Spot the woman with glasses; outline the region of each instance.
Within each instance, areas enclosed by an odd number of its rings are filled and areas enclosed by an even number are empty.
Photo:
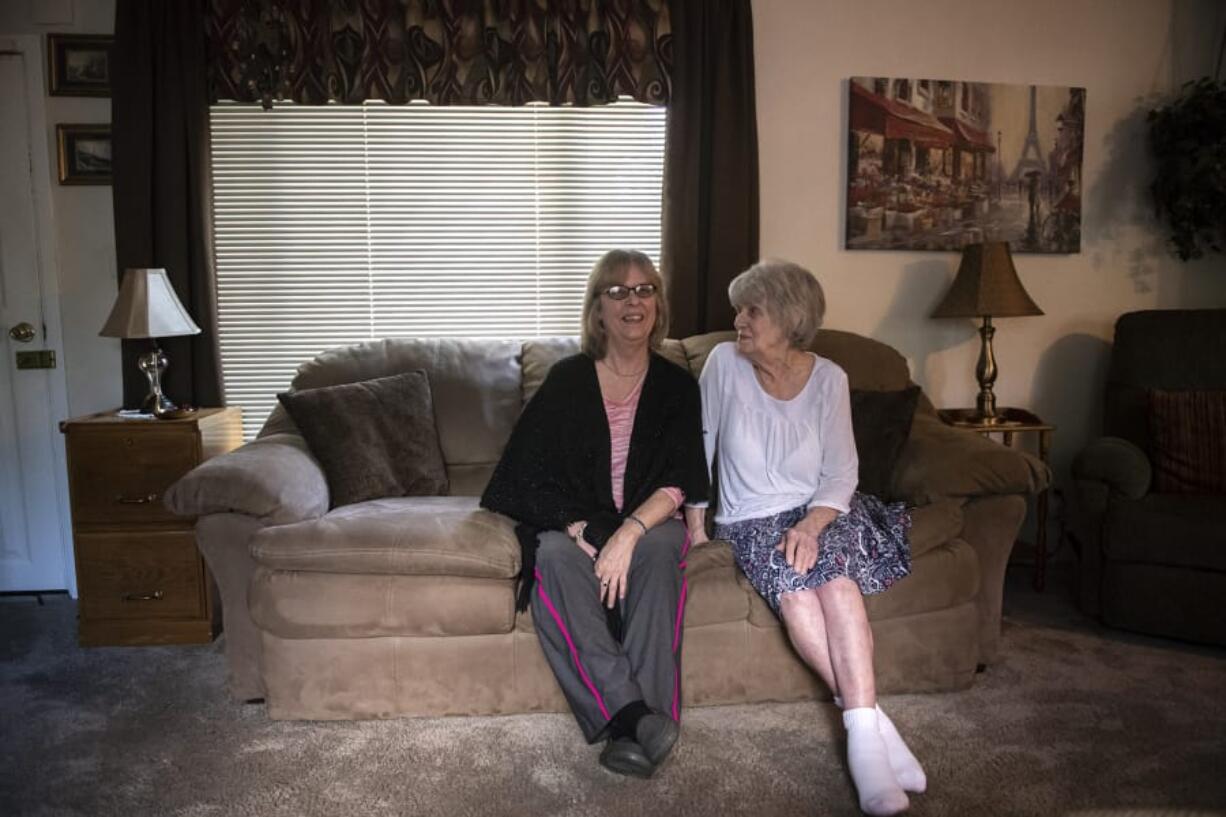
[[[531,603],[535,629],[548,661],[588,743],[606,739],[599,762],[616,773],[649,777],[671,750],[679,735],[680,691],[679,669],[683,583],[681,565],[689,541],[678,511],[684,501],[701,502],[707,499],[708,477],[701,431],[701,398],[693,376],[656,353],[667,331],[668,315],[661,278],[646,254],[615,249],[598,260],[588,280],[583,307],[581,353],[556,362],[520,417],[482,499],[483,506],[515,519],[523,557],[518,605],[521,610]]]

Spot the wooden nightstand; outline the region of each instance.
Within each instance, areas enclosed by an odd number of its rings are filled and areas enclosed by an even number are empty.
[[[1003,444],[1014,448],[1018,434],[1036,434],[1038,439],[1038,456],[1046,464],[1050,465],[1049,454],[1055,426],[1046,423],[1029,411],[1016,408],[1006,408],[998,410],[999,422],[987,423],[975,418],[975,409],[938,409],[939,418],[949,425],[974,431],[990,438],[992,434],[1000,434]],[[1042,591],[1045,583],[1047,544],[1048,487],[1037,495],[1036,518],[1035,569],[1033,584],[1036,590]]]
[[[59,425],[66,438],[75,557],[79,594],[79,641],[82,646],[209,643],[218,631],[220,611],[215,586],[195,543],[194,519],[178,517],[163,506],[163,493],[179,478],[204,460],[241,445],[241,409],[201,409],[189,418],[173,420],[129,419],[107,412],[64,421]]]

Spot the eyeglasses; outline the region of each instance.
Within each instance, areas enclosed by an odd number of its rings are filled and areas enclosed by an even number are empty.
[[[603,291],[605,295],[616,301],[626,300],[632,292],[640,299],[646,299],[652,297],[657,291],[657,285],[649,283],[644,283],[632,287],[621,285],[614,285],[609,287]]]

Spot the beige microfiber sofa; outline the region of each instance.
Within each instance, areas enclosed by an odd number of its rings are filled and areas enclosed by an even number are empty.
[[[388,340],[328,351],[300,367],[293,389],[320,387],[421,369],[428,373],[450,486],[449,496],[386,498],[330,510],[325,476],[281,407],[274,411],[257,439],[194,470],[170,490],[166,503],[178,513],[197,517],[198,543],[220,587],[230,690],[237,699],[265,698],[271,718],[337,719],[567,710],[535,637],[530,613],[516,613],[513,601],[519,554],[512,523],[476,504],[520,411],[555,361],[578,350],[575,338],[526,341],[483,340]],[[891,493],[914,504],[913,573],[889,591],[868,600],[880,687],[883,692],[950,690],[970,686],[977,667],[992,662],[998,643],[1005,563],[1025,513],[1025,496],[1045,486],[1049,473],[1038,460],[941,423],[922,396],[908,443],[895,472]],[[727,544],[713,543],[690,552],[682,670],[687,705],[811,698],[828,693],[795,656],[779,623],[736,569]],[[812,348],[846,369],[853,389],[898,390],[911,383],[905,359],[885,344],[849,333],[823,330]],[[666,341],[662,353],[697,376],[710,349],[731,332]]]

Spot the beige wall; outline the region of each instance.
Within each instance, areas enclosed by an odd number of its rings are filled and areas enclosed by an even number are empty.
[[[1061,476],[1078,447],[1099,431],[1102,383],[1114,321],[1122,313],[1141,308],[1226,307],[1226,258],[1185,265],[1167,255],[1146,201],[1150,169],[1144,146],[1144,113],[1185,79],[1212,72],[1218,37],[1226,20],[1226,3],[1185,0],[753,0],[761,185],[762,255],[792,259],[813,269],[826,288],[830,305],[827,326],[864,333],[896,346],[908,359],[914,376],[938,406],[973,406],[979,341],[976,321],[928,319],[955,273],[957,255],[937,252],[849,251],[841,250],[846,177],[847,78],[861,75],[1083,86],[1087,88],[1082,252],[1066,256],[1019,255],[1014,259],[1025,287],[1046,314],[1042,317],[997,319],[998,404],[1030,408],[1057,425],[1054,457]]]
[[[57,123],[110,123],[110,98],[46,96],[44,100],[46,114],[45,135],[50,163],[49,171],[60,313],[62,325],[62,347],[59,356],[65,371],[69,414],[75,416],[120,405],[122,398],[118,341],[97,337],[117,291],[111,186],[62,186],[57,182],[55,128]],[[110,34],[113,30],[115,0],[6,0],[0,3],[0,35],[39,35],[45,50],[45,33]]]
[[[1002,405],[1028,406],[1059,425],[1054,456],[1063,469],[1078,446],[1097,430],[1101,383],[1113,322],[1120,313],[1135,309],[1226,305],[1226,262],[1220,259],[1184,265],[1166,255],[1146,203],[1148,165],[1143,143],[1145,110],[1182,81],[1211,71],[1218,32],[1226,21],[1226,4],[1205,0],[753,0],[761,174],[762,254],[790,258],[815,269],[827,289],[831,306],[827,325],[875,336],[899,348],[910,360],[913,375],[940,406],[970,405],[976,390],[973,373],[979,343],[974,321],[931,321],[927,316],[952,279],[955,254],[842,250],[847,78],[853,75],[888,75],[1085,86],[1087,95],[1083,250],[1075,256],[1018,256],[1020,277],[1046,316],[998,320],[996,351],[1001,372],[997,390]],[[117,341],[96,337],[116,292],[111,187],[63,187],[51,181],[70,413],[78,414],[118,404],[121,398]],[[107,33],[113,30],[114,0],[15,0],[0,4],[0,34]],[[46,139],[53,157],[56,122],[108,122],[111,113],[108,99],[47,97]]]

